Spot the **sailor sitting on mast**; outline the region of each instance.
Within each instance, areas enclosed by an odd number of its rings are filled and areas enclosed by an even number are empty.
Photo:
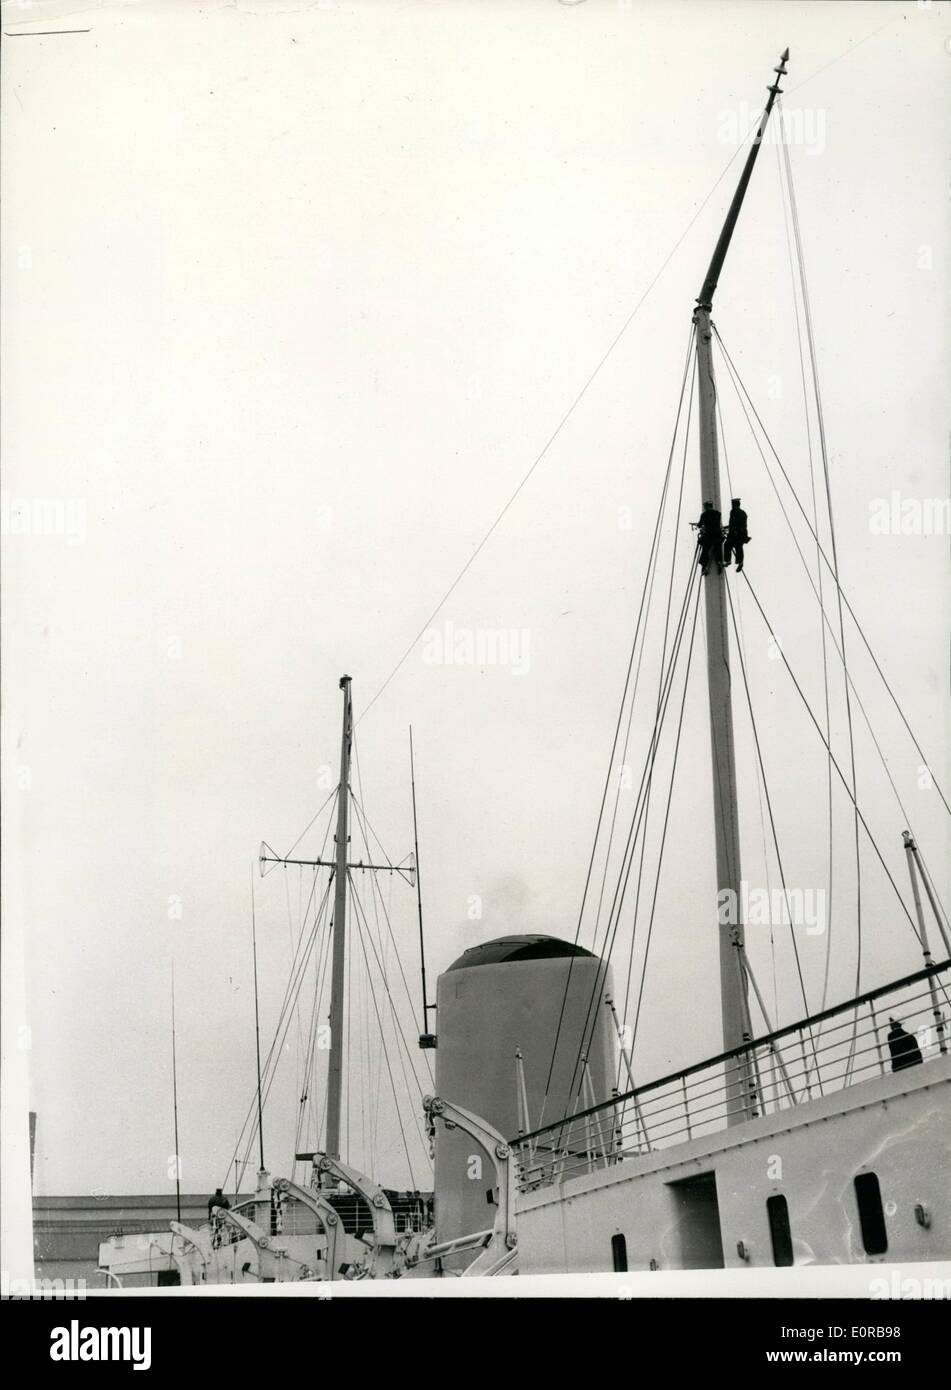
[[[729,567],[735,552],[737,573],[742,572],[744,561],[744,545],[750,541],[747,529],[747,513],[740,507],[740,498],[733,498],[724,547],[724,565]]]
[[[715,560],[718,572],[722,572],[723,564],[723,532],[721,514],[708,500],[703,503],[704,509],[697,523],[692,523],[698,531],[698,562],[704,576],[708,573],[711,560]]]

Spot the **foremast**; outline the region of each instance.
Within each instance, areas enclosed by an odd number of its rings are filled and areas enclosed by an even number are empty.
[[[726,579],[722,568],[712,563],[704,580],[708,689],[711,735],[720,961],[721,1007],[724,1052],[741,1046],[752,1038],[741,913],[741,869],[727,609]],[[705,278],[694,313],[698,381],[701,499],[722,514],[716,419],[716,388],[712,358],[712,301],[768,121],[784,75],[789,54],[788,48],[782,55],[761,119]],[[756,1109],[756,1082],[748,1065],[743,1066],[727,1089],[729,1123],[740,1122]]]
[[[348,865],[350,762],[352,727],[351,678],[345,675],[340,678],[339,686],[343,693],[343,709],[335,850],[334,915],[333,919],[329,1065],[326,1140],[326,1155],[335,1161],[341,1158],[340,1141],[342,1106],[345,969]]]
[[[328,1065],[325,1147],[317,1156],[343,1168],[345,1156],[341,1152],[345,1018],[346,1001],[347,919],[351,870],[394,873],[412,885],[415,881],[415,867],[389,861],[378,863],[362,860],[353,863],[348,860],[350,799],[352,795],[350,773],[353,730],[351,688],[351,678],[345,674],[339,681],[343,702],[339,784],[337,790],[337,820],[333,858],[303,858],[276,854],[266,842],[262,842],[259,855],[260,873],[265,874],[267,865],[298,865],[314,869],[329,868],[334,892],[331,951],[330,1043]],[[297,1159],[313,1158],[311,1154],[298,1154]],[[326,1180],[334,1183],[338,1179],[331,1175]]]

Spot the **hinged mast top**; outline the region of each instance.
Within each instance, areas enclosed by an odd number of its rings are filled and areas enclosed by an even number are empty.
[[[774,69],[776,81],[768,87],[769,96],[761,118],[760,123],[718,241],[697,301],[700,308],[711,309],[713,297],[762,140],[776,97],[781,91],[779,82],[785,74],[789,53],[788,47],[781,57],[779,66]]]

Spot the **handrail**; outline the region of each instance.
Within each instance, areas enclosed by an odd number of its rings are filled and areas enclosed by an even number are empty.
[[[930,979],[951,967],[951,957],[907,976],[891,982],[768,1034],[753,1039],[734,1048],[618,1095],[511,1140],[512,1147],[518,1149],[542,1135],[575,1127],[579,1121],[622,1105],[669,1084],[720,1064],[740,1059],[752,1050],[769,1046],[778,1040],[811,1028],[817,1024],[913,984]]]

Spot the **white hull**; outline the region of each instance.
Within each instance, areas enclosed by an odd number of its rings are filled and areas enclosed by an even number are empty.
[[[628,1269],[710,1268],[719,1247],[725,1268],[775,1265],[767,1205],[770,1196],[785,1196],[795,1265],[921,1261],[951,1258],[951,1204],[948,1199],[948,1176],[951,1171],[951,1058],[940,1055],[920,1066],[866,1080],[841,1091],[661,1151],[629,1157],[614,1165],[520,1195],[517,1208],[520,1273],[604,1272],[613,1269],[612,1237],[623,1235]],[[865,1172],[878,1175],[887,1239],[887,1250],[873,1255],[864,1248],[854,1177]],[[690,1190],[671,1186],[713,1173],[716,1199],[684,1200]]]

